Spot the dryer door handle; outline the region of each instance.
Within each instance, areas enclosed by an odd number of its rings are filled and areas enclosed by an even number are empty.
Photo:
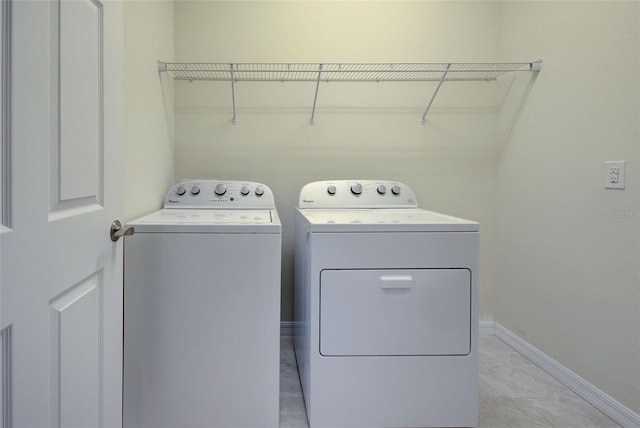
[[[385,289],[411,289],[413,286],[413,276],[409,275],[383,275],[379,277],[379,284],[380,288]]]

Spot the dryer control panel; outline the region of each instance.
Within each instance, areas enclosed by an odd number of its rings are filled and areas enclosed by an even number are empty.
[[[164,208],[199,209],[275,209],[275,202],[273,194],[269,187],[261,183],[245,181],[199,180],[190,180],[181,182],[173,186],[168,192],[165,199]]]
[[[415,208],[419,205],[413,192],[407,185],[395,181],[373,180],[332,180],[313,182],[308,184],[303,187],[300,193],[298,207],[303,208],[333,209],[382,208]]]

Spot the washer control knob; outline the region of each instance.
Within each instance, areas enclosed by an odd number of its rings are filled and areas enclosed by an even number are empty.
[[[335,195],[337,190],[335,185],[329,185],[327,189],[327,193],[330,195]]]
[[[241,189],[240,193],[244,196],[248,195],[250,191],[249,187],[245,185],[246,186],[242,186]]]
[[[401,191],[401,189],[399,185],[394,185],[391,190],[394,195],[399,195]]]
[[[255,190],[255,192],[256,196],[260,197],[261,196],[264,194],[264,188],[260,186],[257,186]]]
[[[218,183],[215,187],[214,190],[215,194],[219,196],[221,196],[225,194],[227,190],[226,186],[222,183]]]
[[[182,196],[186,193],[186,189],[183,185],[179,185],[177,189],[176,188],[176,193],[178,196]]]
[[[353,194],[356,195],[360,195],[362,192],[362,185],[359,183],[355,183],[357,184],[353,184],[350,189]]]
[[[386,193],[386,189],[387,190],[385,185],[379,185],[377,188],[377,190],[378,194],[383,195]]]
[[[199,186],[195,185],[191,187],[190,192],[194,196],[199,194],[200,193],[200,189]]]

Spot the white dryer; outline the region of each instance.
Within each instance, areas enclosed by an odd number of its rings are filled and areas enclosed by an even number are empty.
[[[326,181],[310,183],[301,190],[296,214],[295,309],[295,349],[310,427],[472,427],[478,424],[478,271],[479,223],[419,209],[411,188],[396,181],[356,181]]]
[[[192,427],[277,427],[279,423],[279,373],[281,226],[271,190],[263,184],[251,182],[206,180],[183,182],[169,189],[163,209],[127,223],[135,228],[135,235],[127,238],[125,249],[124,390],[124,424],[125,428]]]

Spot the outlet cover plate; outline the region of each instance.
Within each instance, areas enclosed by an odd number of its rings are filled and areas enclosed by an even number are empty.
[[[625,189],[625,165],[626,161],[605,161],[604,183],[606,189]]]

